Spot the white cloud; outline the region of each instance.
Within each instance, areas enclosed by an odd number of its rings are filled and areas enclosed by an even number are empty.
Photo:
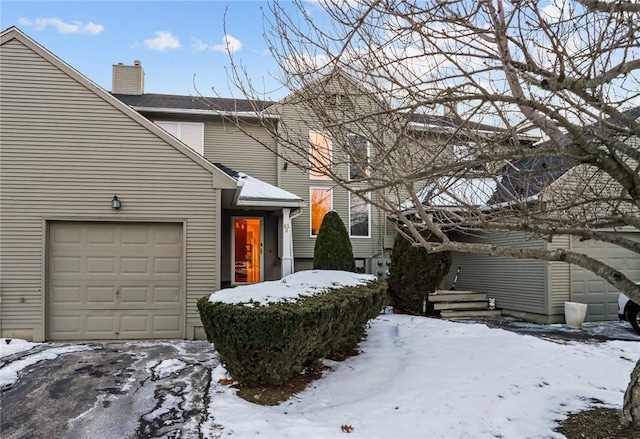
[[[98,35],[104,31],[104,26],[92,22],[84,23],[76,21],[69,23],[55,17],[45,18],[37,18],[33,20],[22,16],[18,21],[18,25],[31,27],[38,31],[42,31],[51,26],[55,28],[59,34],[83,34]]]
[[[227,34],[222,38],[223,44],[211,47],[211,50],[221,52],[228,52],[233,53],[240,50],[242,47],[242,42],[236,38],[231,35]]]
[[[155,33],[156,37],[154,38],[144,40],[144,45],[148,48],[152,50],[161,51],[168,49],[177,49],[181,47],[179,40],[175,37],[168,31],[159,31]]]
[[[192,46],[192,48],[198,52],[201,52],[206,50],[209,49],[210,46],[206,43],[201,40],[197,39],[196,39]]]
[[[216,45],[207,43],[197,38],[192,46],[192,48],[197,51],[200,52],[208,50],[226,53],[233,53],[238,51],[242,49],[243,45],[241,41],[231,35],[228,34],[222,37],[222,44],[218,44]]]

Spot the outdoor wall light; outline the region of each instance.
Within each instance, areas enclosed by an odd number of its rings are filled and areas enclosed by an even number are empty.
[[[111,202],[111,206],[112,208],[117,210],[121,208],[121,201],[119,200],[117,195],[114,195],[112,200]]]

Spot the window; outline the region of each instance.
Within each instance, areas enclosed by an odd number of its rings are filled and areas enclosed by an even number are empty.
[[[349,180],[355,180],[362,179],[368,175],[368,168],[370,156],[370,143],[362,137],[354,134],[349,136],[349,149],[350,153],[349,174]]]
[[[311,132],[309,133],[310,141],[310,179],[330,179],[327,173],[331,168],[331,142],[329,136],[325,133]]]
[[[349,214],[350,236],[353,237],[370,237],[370,226],[371,208],[370,204],[355,194],[350,192],[350,205]]]
[[[184,143],[200,155],[204,155],[204,123],[181,122],[155,121],[156,125],[157,125]]]
[[[476,144],[473,142],[464,143],[454,144],[451,146],[452,152],[452,156],[454,161],[472,160],[476,151]]]
[[[332,189],[318,188],[310,188],[311,209],[310,213],[311,219],[311,236],[317,236],[323,219],[326,213],[332,209]]]

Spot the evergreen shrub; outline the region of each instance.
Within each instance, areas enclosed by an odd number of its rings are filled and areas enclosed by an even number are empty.
[[[387,287],[385,280],[374,280],[368,284],[331,290],[312,296],[304,296],[293,302],[280,302],[267,305],[251,304],[230,304],[218,302],[210,303],[208,297],[201,298],[197,305],[207,338],[214,344],[222,362],[233,379],[241,383],[265,385],[281,384],[294,374],[301,372],[307,367],[316,365],[319,360],[332,354],[351,351],[364,336],[367,322],[378,315],[383,306]]]
[[[315,241],[313,267],[314,269],[333,270],[340,270],[344,271],[355,272],[355,261],[351,242],[346,227],[336,211],[330,211],[325,214]]]
[[[402,234],[398,233],[394,242],[391,257],[390,275],[388,281],[388,292],[393,302],[394,307],[407,313],[423,315],[423,304],[427,304],[427,314],[430,309],[428,302],[428,296],[436,290],[451,267],[451,252],[429,253],[421,246],[416,246]],[[436,242],[437,238],[428,231],[423,231],[422,236],[428,241]]]

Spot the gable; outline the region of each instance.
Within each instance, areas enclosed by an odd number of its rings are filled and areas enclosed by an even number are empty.
[[[66,146],[75,146],[74,153],[78,154],[77,160],[90,160],[102,148],[106,153],[109,149],[108,145],[126,147],[120,154],[141,160],[154,160],[154,156],[163,155],[176,161],[176,166],[190,168],[194,172],[208,172],[211,176],[214,188],[233,188],[236,184],[217,168],[145,118],[116,99],[17,30],[13,28],[0,34],[0,77],[3,137],[11,135],[13,140],[23,144],[19,136],[27,134],[33,138],[40,136],[54,140],[67,139]],[[24,145],[27,151],[35,147],[46,148],[56,142],[44,142],[40,144]]]

